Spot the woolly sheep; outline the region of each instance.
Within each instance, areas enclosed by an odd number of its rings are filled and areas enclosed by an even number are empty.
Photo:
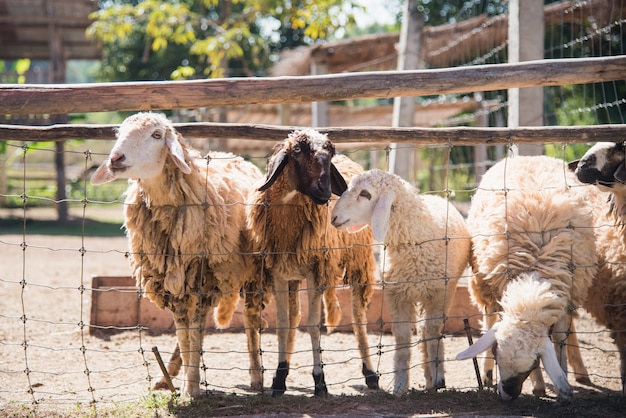
[[[168,308],[174,315],[177,339],[182,357],[183,376],[182,395],[195,397],[200,395],[200,379],[199,368],[206,318],[209,308],[217,306],[214,315],[216,327],[227,327],[238,302],[240,289],[253,273],[253,264],[243,256],[248,251],[249,239],[247,235],[245,202],[250,191],[251,183],[262,178],[260,171],[251,163],[227,153],[211,153],[208,158],[202,160],[197,152],[186,145],[182,137],[164,115],[146,112],[135,114],[125,119],[117,131],[117,139],[108,157],[92,175],[91,182],[96,185],[108,182],[120,177],[130,179],[124,206],[124,225],[129,241],[129,257],[132,273],[145,296],[161,308]]]
[[[344,176],[349,179],[363,168],[343,155],[336,155],[334,146],[327,136],[313,129],[293,131],[286,139],[277,144],[269,160],[266,181],[253,196],[249,216],[249,225],[253,236],[255,251],[262,255],[263,267],[271,277],[277,312],[278,364],[272,387],[273,397],[285,393],[290,360],[294,347],[295,332],[300,320],[300,309],[297,289],[301,281],[306,280],[309,303],[307,327],[311,338],[314,365],[313,372],[316,396],[326,396],[328,392],[322,367],[320,343],[321,301],[322,293],[324,298],[326,324],[329,330],[336,326],[340,318],[340,309],[336,295],[336,287],[342,281],[352,287],[352,307],[353,329],[363,364],[362,369],[368,388],[378,389],[378,377],[373,368],[369,353],[366,311],[372,296],[375,277],[375,261],[373,253],[371,232],[367,231],[353,235],[338,231],[330,226],[330,207],[326,204],[331,198],[331,193],[339,194],[347,188]],[[262,375],[260,369],[252,380],[262,387]]]
[[[592,208],[581,190],[580,184],[562,161],[544,156],[518,156],[501,160],[486,172],[473,196],[467,222],[473,245],[471,263],[474,275],[470,280],[470,291],[473,301],[483,312],[488,330],[475,344],[458,355],[458,359],[470,358],[492,347],[500,373],[498,390],[502,399],[511,400],[519,396],[524,380],[531,374],[535,394],[545,394],[545,387],[539,366],[539,358],[561,397],[572,397],[572,391],[566,376],[567,366],[565,341],[573,322],[570,312],[583,303],[597,264],[593,229]],[[493,358],[485,358],[484,382],[491,385]]]
[[[408,183],[396,175],[378,170],[371,170],[355,176],[334,207],[332,214],[332,224],[337,228],[356,232],[370,224],[375,238],[386,245],[384,297],[393,322],[393,332],[396,344],[393,393],[397,395],[405,393],[409,388],[410,353],[412,329],[417,319],[418,308],[421,313],[422,345],[426,389],[436,389],[445,387],[444,368],[444,345],[441,336],[447,312],[450,308],[458,281],[469,262],[470,240],[462,215],[445,199],[434,195],[422,195]]]
[[[611,335],[618,349],[620,358],[620,371],[622,386],[622,395],[626,395],[626,248],[626,233],[624,227],[626,223],[626,150],[623,143],[598,143],[589,149],[578,163],[575,173],[578,179],[584,183],[596,185],[587,190],[589,198],[597,205],[593,213],[596,217],[595,226],[597,251],[600,259],[600,268],[591,285],[585,304],[586,308],[599,323],[611,330]]]

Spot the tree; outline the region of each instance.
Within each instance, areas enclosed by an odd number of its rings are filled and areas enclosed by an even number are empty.
[[[354,11],[360,7],[350,0],[182,0],[172,1],[150,0],[100,0],[100,9],[91,16],[96,20],[87,30],[88,36],[99,41],[103,45],[104,57],[100,78],[104,81],[156,80],[211,77],[263,75],[275,60],[281,49],[310,44],[332,37],[338,29],[352,26],[354,22]]]

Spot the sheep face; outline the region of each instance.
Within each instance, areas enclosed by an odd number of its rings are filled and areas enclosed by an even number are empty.
[[[600,142],[588,150],[578,163],[575,173],[577,177],[581,182],[591,184],[598,184],[604,186],[612,187],[617,183],[626,183],[626,156],[624,143]]]
[[[391,175],[378,170],[372,170],[358,175],[353,178],[348,189],[342,195],[336,203],[332,213],[332,225],[339,229],[344,229],[351,233],[358,232],[370,224],[375,238],[379,241],[384,241],[388,229],[394,195],[389,188],[373,184],[372,179],[383,177],[378,174]]]
[[[519,344],[518,338],[511,340],[511,334],[517,333],[519,336],[522,329],[511,329],[508,323],[501,323],[495,334],[496,341],[492,348],[492,352],[497,362],[500,373],[500,380],[498,383],[498,391],[502,399],[507,400],[514,400],[520,395],[522,388],[524,382],[533,370],[539,366],[540,349],[543,344],[544,340],[530,335],[523,339],[524,343],[529,343],[534,347],[530,347],[525,344]]]
[[[333,193],[340,195],[347,187],[345,180],[331,161],[335,153],[335,148],[327,136],[311,129],[292,132],[287,139],[277,145],[268,165],[268,176],[266,181],[258,190],[263,191],[270,188],[287,167],[290,172],[285,181],[291,184],[295,190],[308,196],[317,204],[326,204]]]
[[[116,132],[117,139],[108,157],[93,174],[91,180],[94,185],[109,182],[119,177],[134,179],[150,179],[160,175],[167,158],[171,158],[178,167],[186,174],[190,173],[191,169],[185,161],[185,154],[181,143],[182,139],[171,123],[164,115],[151,113],[140,113],[127,117]]]
[[[461,360],[471,358],[491,348],[499,369],[501,378],[498,384],[498,392],[503,400],[515,400],[521,392],[523,383],[532,371],[539,366],[539,360],[541,360],[547,373],[562,397],[572,397],[572,390],[568,383],[567,378],[558,361],[555,349],[548,335],[549,328],[563,312],[556,304],[556,297],[550,290],[550,284],[535,273],[521,275],[517,280],[510,283],[500,302],[503,309],[502,320],[498,322],[473,345],[456,356]]]

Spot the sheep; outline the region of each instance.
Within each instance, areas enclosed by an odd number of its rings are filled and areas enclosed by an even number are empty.
[[[583,183],[596,185],[587,189],[588,196],[597,206],[594,211],[597,252],[600,260],[600,266],[597,274],[594,278],[585,303],[586,310],[603,326],[609,329],[619,352],[620,360],[620,372],[622,387],[622,396],[626,395],[626,240],[626,233],[624,227],[626,223],[626,151],[624,143],[597,143],[584,154],[580,161],[574,163],[576,177]]]
[[[198,397],[201,393],[199,368],[206,317],[209,309],[216,306],[214,317],[216,327],[223,328],[228,326],[239,299],[239,294],[246,281],[254,276],[254,265],[245,255],[248,251],[249,239],[247,232],[245,204],[254,182],[262,180],[262,173],[253,164],[231,154],[215,152],[203,159],[198,153],[186,144],[171,122],[162,114],[143,112],[127,117],[117,130],[116,141],[108,157],[92,175],[91,182],[95,185],[109,182],[119,177],[129,179],[124,206],[124,226],[129,242],[129,261],[132,273],[144,296],[161,308],[167,308],[173,313],[182,362],[183,373],[182,396]]]
[[[436,195],[422,195],[410,184],[394,174],[375,169],[354,176],[347,189],[338,200],[332,212],[332,223],[336,228],[349,231],[359,231],[370,224],[375,239],[385,243],[385,271],[384,298],[393,322],[392,326],[396,344],[393,394],[398,395],[404,394],[409,388],[410,351],[412,329],[417,319],[418,307],[421,313],[423,365],[427,389],[445,388],[444,367],[444,345],[441,336],[447,313],[452,303],[457,283],[469,263],[470,239],[464,220],[458,210],[444,198]]]
[[[472,199],[467,220],[468,229],[472,237],[472,251],[471,264],[474,275],[470,279],[470,292],[473,302],[482,310],[487,331],[473,346],[458,354],[457,359],[461,360],[473,357],[491,347],[500,373],[498,391],[502,400],[514,400],[521,392],[523,383],[530,373],[534,394],[545,395],[545,385],[538,365],[539,358],[561,397],[568,398],[572,396],[572,390],[567,380],[566,338],[573,322],[570,313],[583,303],[593,276],[597,270],[597,259],[593,234],[592,210],[577,180],[561,160],[545,156],[517,156],[500,161],[485,173]],[[493,358],[485,358],[483,379],[488,386],[492,383]]]
[[[371,232],[367,231],[354,235],[335,230],[330,224],[330,209],[326,204],[331,198],[331,192],[339,195],[345,190],[347,181],[363,168],[344,155],[335,155],[335,147],[327,136],[311,128],[305,128],[290,133],[287,138],[276,144],[268,162],[266,181],[252,196],[248,222],[252,235],[255,252],[261,255],[263,267],[271,279],[277,312],[278,365],[272,384],[272,396],[281,396],[286,390],[286,380],[294,346],[295,332],[300,320],[300,309],[297,291],[301,281],[306,280],[309,307],[307,324],[312,344],[314,389],[315,396],[326,396],[328,392],[321,360],[320,333],[322,294],[325,302],[325,319],[329,332],[337,325],[341,314],[335,290],[341,278],[352,290],[352,307],[353,329],[362,361],[362,370],[368,389],[378,389],[378,376],[373,368],[369,353],[366,311],[372,296],[375,279],[375,261],[373,253]],[[262,387],[262,375],[260,370],[252,380]]]

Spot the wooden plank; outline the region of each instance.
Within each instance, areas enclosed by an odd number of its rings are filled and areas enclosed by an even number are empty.
[[[334,143],[357,143],[364,146],[370,145],[380,147],[390,143],[397,143],[427,145],[459,145],[533,143],[580,143],[603,142],[622,142],[626,135],[626,125],[595,125],[591,126],[566,126],[503,128],[484,128],[464,127],[440,128],[404,127],[400,128],[380,127],[332,127],[318,128],[322,132],[327,133]],[[71,139],[115,140],[114,129],[117,125],[77,125],[65,124],[46,126],[0,125],[0,139],[29,142],[46,141],[61,141]],[[266,142],[273,142],[281,140],[298,127],[292,126],[259,125],[200,122],[201,123],[180,123],[174,124],[177,130],[186,138],[223,138],[256,140]]]
[[[154,333],[175,331],[172,313],[167,310],[162,310],[145,298],[137,299],[137,290],[131,277],[99,276],[92,279],[92,300],[90,324],[90,333],[97,334],[107,330],[117,332],[124,329],[142,326]],[[466,285],[459,282],[450,312],[446,321],[444,332],[448,334],[462,333],[464,328],[463,319],[468,318],[474,331],[480,329],[480,315],[478,310],[472,305]],[[367,313],[368,331],[373,332],[391,332],[391,319],[383,301],[382,289],[376,287]],[[343,287],[336,291],[342,311],[342,316],[336,331],[341,332],[352,332],[351,303],[351,288]],[[243,300],[240,300],[227,331],[238,332],[244,330],[243,311]],[[274,331],[276,326],[276,309],[273,298],[263,311],[263,316],[268,323],[268,332]],[[299,292],[302,315],[300,328],[305,331],[308,312],[308,302],[306,291]],[[211,313],[206,322],[207,329],[215,329]]]
[[[177,109],[228,106],[246,104],[269,104],[340,100],[362,98],[388,98],[402,96],[422,96],[507,89],[515,87],[550,86],[591,83],[626,79],[626,55],[608,57],[531,61],[513,64],[500,64],[428,70],[366,72],[312,76],[284,77],[234,78],[181,81],[35,85],[31,84],[15,85],[0,84],[0,114],[38,114],[43,113],[62,114],[93,112]]]

